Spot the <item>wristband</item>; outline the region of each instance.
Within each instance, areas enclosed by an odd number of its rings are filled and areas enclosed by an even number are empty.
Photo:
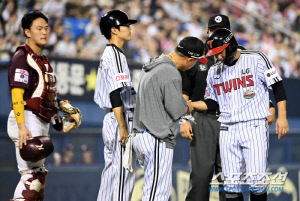
[[[186,123],[187,120],[185,119],[180,119],[179,122],[180,125]]]

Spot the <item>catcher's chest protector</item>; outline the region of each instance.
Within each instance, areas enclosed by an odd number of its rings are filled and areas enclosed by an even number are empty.
[[[55,86],[56,82],[56,78],[53,73],[53,69],[48,61],[47,56],[42,56],[42,59],[39,58],[37,54],[35,54],[26,44],[18,47],[16,51],[17,51],[21,48],[25,48],[27,52],[27,64],[38,73],[38,82],[36,87],[30,99],[24,100],[25,108],[29,108],[31,110],[39,117],[45,122],[49,123],[51,118],[57,113],[54,101],[56,96],[56,88]]]

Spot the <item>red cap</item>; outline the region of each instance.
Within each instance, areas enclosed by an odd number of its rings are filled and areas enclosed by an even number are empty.
[[[208,63],[208,59],[207,61],[206,57],[203,56],[202,58],[198,58],[198,59],[201,63],[206,64]]]

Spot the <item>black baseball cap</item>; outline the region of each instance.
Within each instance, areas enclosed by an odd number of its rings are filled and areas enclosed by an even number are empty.
[[[229,18],[225,15],[219,14],[215,14],[217,15],[214,15],[209,18],[208,27],[208,28],[216,26],[225,27],[223,28],[231,29],[230,24]]]
[[[187,37],[186,37],[181,40],[176,48],[176,49],[184,55],[188,57],[198,59],[201,63],[205,64],[208,62],[206,58],[205,57],[205,52],[204,43],[199,39],[195,37],[189,36]]]

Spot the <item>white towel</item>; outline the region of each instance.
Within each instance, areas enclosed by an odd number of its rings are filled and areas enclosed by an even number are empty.
[[[132,150],[133,150],[132,146],[132,142],[133,138],[135,135],[135,133],[131,133],[133,134],[129,134],[127,139],[126,144],[125,151],[123,157],[123,167],[127,169],[128,171],[133,172],[133,169],[135,161],[133,161],[132,154]]]

